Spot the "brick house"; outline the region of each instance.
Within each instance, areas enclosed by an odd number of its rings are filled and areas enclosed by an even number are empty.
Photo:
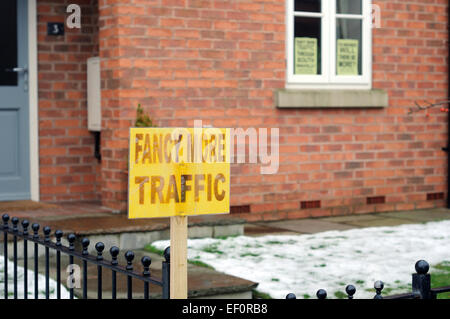
[[[378,212],[444,206],[447,187],[447,154],[441,150],[447,143],[447,114],[438,107],[409,115],[409,109],[418,102],[447,100],[448,94],[448,2],[443,0],[424,1],[412,0],[139,0],[7,0],[0,4],[3,38],[7,44],[3,47],[0,71],[0,148],[8,150],[0,155],[0,200],[31,199],[37,201],[101,201],[103,206],[125,212],[127,205],[127,162],[129,130],[136,118],[136,107],[140,103],[159,127],[192,126],[195,119],[217,127],[276,127],[280,129],[280,165],[278,174],[261,175],[256,164],[232,164],[231,212],[249,220],[266,220]],[[95,158],[95,134],[88,130],[87,93],[87,59],[97,55],[101,62],[101,162]],[[73,3],[81,7],[81,28],[69,28],[67,7]],[[380,14],[379,25],[373,26],[371,2]],[[50,23],[61,23],[65,26],[64,35],[48,35],[60,25]]]

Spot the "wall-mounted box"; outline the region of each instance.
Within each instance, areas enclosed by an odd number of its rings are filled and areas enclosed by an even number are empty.
[[[100,57],[92,57],[87,60],[87,93],[88,115],[88,130],[97,132],[101,131],[101,122],[102,118],[101,113],[101,94]]]

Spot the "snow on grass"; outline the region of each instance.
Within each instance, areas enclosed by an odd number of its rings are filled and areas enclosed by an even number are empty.
[[[18,299],[24,299],[24,276],[25,272],[23,267],[17,266],[18,288]],[[8,294],[9,298],[13,298],[14,289],[13,278],[14,280],[13,272],[14,266],[12,262],[8,260]],[[0,255],[0,299],[4,299],[4,257]],[[32,270],[28,270],[28,299],[34,299],[34,273]],[[45,276],[39,274],[38,277],[39,299],[45,299]],[[56,281],[50,278],[49,282],[50,294],[50,299],[56,299],[56,289],[57,285]],[[69,299],[69,293],[67,289],[61,284],[61,299]]]
[[[382,280],[385,284],[385,291],[390,294],[407,292],[411,284],[411,274],[415,271],[414,266],[416,261],[424,259],[432,265],[450,260],[450,221],[443,221],[390,227],[379,227],[356,229],[344,231],[330,231],[308,235],[279,235],[256,237],[239,236],[222,239],[196,239],[188,241],[188,259],[198,260],[212,266],[219,271],[259,283],[258,291],[266,293],[275,298],[283,298],[292,291],[299,298],[315,298],[316,290],[323,288],[327,290],[329,298],[343,297],[343,292],[347,284],[353,284],[358,288],[354,298],[372,298],[375,294],[373,287],[375,280]],[[159,241],[151,244],[156,248],[162,250],[169,245],[169,241]]]

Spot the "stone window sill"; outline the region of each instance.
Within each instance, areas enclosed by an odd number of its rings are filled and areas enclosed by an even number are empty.
[[[276,92],[276,107],[279,108],[383,108],[388,107],[388,103],[389,101],[387,92],[380,90],[297,90],[290,90],[280,90]]]

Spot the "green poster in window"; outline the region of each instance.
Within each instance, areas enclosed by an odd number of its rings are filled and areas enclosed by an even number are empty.
[[[317,59],[318,47],[316,38],[298,37],[295,40],[295,74],[308,75],[317,75]]]
[[[359,73],[358,68],[359,70],[359,41],[352,39],[337,39],[337,75],[358,75]]]

